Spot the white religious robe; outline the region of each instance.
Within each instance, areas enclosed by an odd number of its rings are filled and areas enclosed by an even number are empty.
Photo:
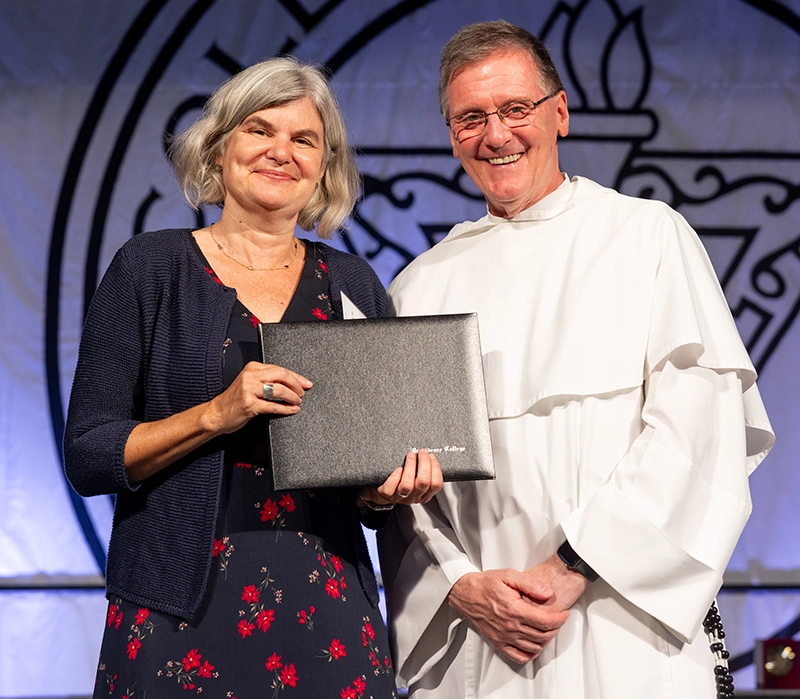
[[[402,508],[380,540],[398,682],[417,699],[638,699],[714,697],[713,657],[701,623],[721,584],[723,572],[751,510],[748,476],[772,447],[774,436],[755,384],[756,373],[743,346],[709,260],[697,236],[682,217],[663,203],[626,197],[585,178],[565,179],[559,189],[508,221],[491,215],[456,226],[442,242],[413,261],[390,286],[389,294],[400,316],[477,312],[482,346],[496,480],[447,484],[430,505]],[[565,538],[599,575],[571,610],[569,619],[537,659],[521,666],[506,660],[447,605],[445,598],[452,585],[467,572],[501,568],[525,570],[550,557]]]

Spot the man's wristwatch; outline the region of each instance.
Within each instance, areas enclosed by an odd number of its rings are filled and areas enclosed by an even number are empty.
[[[362,495],[359,489],[357,496],[357,502],[360,502],[366,509],[378,512],[389,511],[393,510],[396,504],[392,503],[389,503],[382,505],[366,499]]]
[[[597,580],[599,576],[574,550],[566,540],[558,549],[557,554],[567,568],[581,574],[591,582]]]

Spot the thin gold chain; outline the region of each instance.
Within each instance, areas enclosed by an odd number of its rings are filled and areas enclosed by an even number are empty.
[[[292,259],[287,263],[277,267],[263,268],[257,268],[242,262],[226,252],[223,246],[216,238],[213,233],[213,222],[210,226],[209,231],[212,238],[217,247],[222,253],[225,256],[241,266],[249,270],[258,272],[263,271],[276,271],[282,269],[288,269],[295,260],[297,256],[298,242],[296,238],[294,238],[294,245]]]

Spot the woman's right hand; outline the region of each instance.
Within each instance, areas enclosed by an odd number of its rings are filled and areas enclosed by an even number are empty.
[[[279,366],[250,362],[243,369],[228,389],[209,401],[157,421],[139,423],[131,432],[126,443],[124,455],[126,472],[131,483],[140,482],[186,455],[217,436],[234,432],[255,416],[264,414],[291,415],[299,412],[304,392],[312,387],[312,382],[301,375]],[[272,385],[274,400],[265,400],[264,384]]]
[[[280,366],[251,362],[243,368],[230,387],[210,401],[207,405],[207,418],[210,431],[219,434],[229,434],[241,428],[251,419],[257,415],[291,415],[299,412],[301,402],[306,390],[312,387],[312,382],[301,375]],[[272,386],[272,399],[265,399],[265,386]]]

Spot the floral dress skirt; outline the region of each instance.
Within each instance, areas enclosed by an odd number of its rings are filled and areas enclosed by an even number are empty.
[[[269,420],[256,418],[226,442],[225,468],[210,575],[201,608],[192,620],[185,620],[114,597],[110,599],[93,698],[168,699],[196,694],[217,699],[350,699],[395,697],[394,678],[386,632],[379,610],[373,607],[362,588],[357,569],[353,492],[334,490],[272,491],[267,435]],[[309,242],[301,281],[282,321],[332,319],[326,261]],[[247,361],[260,359],[255,317],[237,301],[223,352],[223,379],[229,385]]]

